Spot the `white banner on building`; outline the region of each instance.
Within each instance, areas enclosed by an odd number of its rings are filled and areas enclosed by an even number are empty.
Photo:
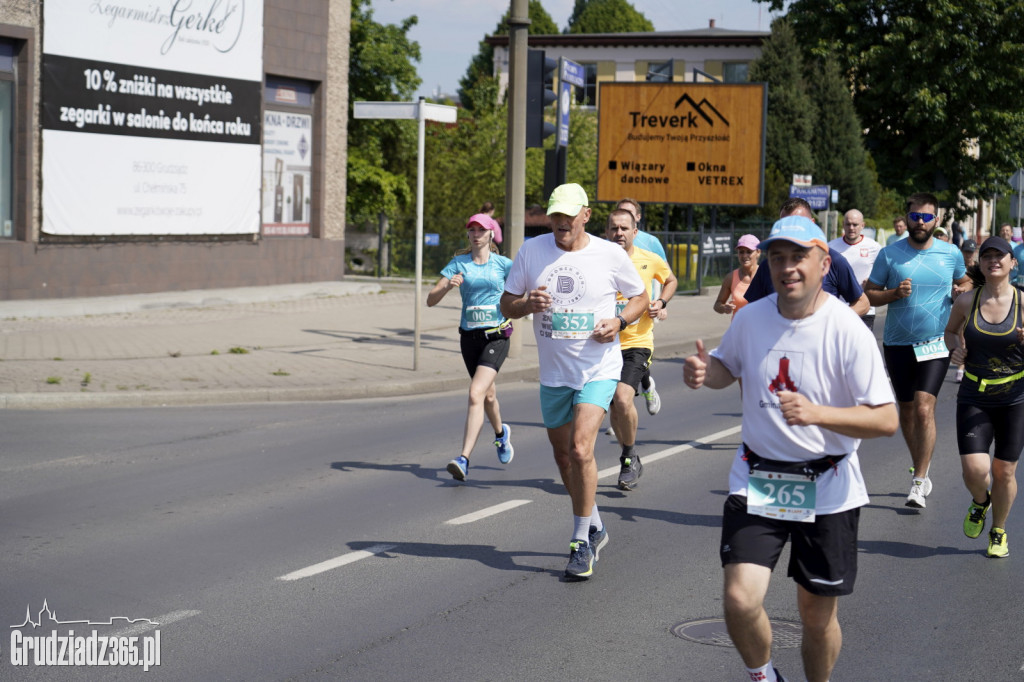
[[[310,234],[310,200],[312,157],[312,115],[267,110],[264,115],[263,188],[263,234],[269,236],[303,236]]]
[[[120,0],[116,3],[48,0],[44,4],[42,84],[43,164],[43,232],[54,235],[73,236],[115,235],[124,236],[247,234],[259,232],[263,0]]]

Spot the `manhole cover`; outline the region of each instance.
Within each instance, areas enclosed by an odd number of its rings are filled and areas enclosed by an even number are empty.
[[[728,634],[724,618],[687,621],[677,624],[671,628],[672,633],[679,638],[702,644],[725,647],[730,647],[734,646]],[[799,648],[802,640],[802,625],[798,622],[779,620],[770,620],[774,648]]]

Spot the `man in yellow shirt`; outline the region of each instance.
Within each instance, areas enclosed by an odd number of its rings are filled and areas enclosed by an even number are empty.
[[[634,246],[637,229],[633,215],[627,210],[617,209],[609,215],[605,238],[622,246],[630,257],[640,276],[649,295],[652,295],[652,282],[656,280],[662,284],[661,297],[652,300],[648,312],[620,332],[619,337],[623,361],[623,367],[610,410],[612,428],[622,448],[620,460],[622,466],[618,480],[618,488],[631,491],[637,484],[643,469],[640,459],[634,451],[638,420],[634,399],[638,394],[642,379],[648,374],[653,357],[653,320],[673,296],[677,287],[677,280],[665,260],[653,253]],[[619,294],[617,306],[625,305],[626,300]]]

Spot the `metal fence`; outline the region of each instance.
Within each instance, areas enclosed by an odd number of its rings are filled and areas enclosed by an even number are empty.
[[[718,225],[701,224],[690,230],[649,230],[664,244],[670,265],[679,280],[678,294],[699,294],[709,281],[718,284],[736,267],[735,245],[739,236],[750,233],[760,239],[767,236],[772,224],[767,221],[752,220]],[[415,258],[415,218],[399,218],[387,220],[387,227],[382,233],[379,220],[364,220],[351,225],[347,237],[349,244],[360,244],[360,248],[348,247],[347,271],[382,276],[413,275]],[[424,220],[424,233],[437,236],[423,247],[423,276],[425,281],[433,281],[457,251],[468,246],[463,231],[449,229],[454,224],[461,228],[461,222],[447,219]],[[508,255],[508,241],[501,248],[503,254]]]

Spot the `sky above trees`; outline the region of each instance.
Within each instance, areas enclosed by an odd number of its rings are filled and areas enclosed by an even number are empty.
[[[415,95],[431,97],[440,86],[441,93],[454,95],[470,61],[477,52],[479,41],[492,30],[510,5],[509,0],[372,0],[375,21],[382,23],[398,23],[407,16],[416,15],[419,23],[409,32],[409,39],[419,42],[423,57],[417,66],[422,83]],[[631,0],[630,4],[650,20],[657,31],[692,30],[707,27],[709,19],[714,18],[717,26],[736,30],[769,31],[771,16],[768,6],[748,0],[716,0],[714,4],[671,0]],[[544,6],[560,29],[564,29],[573,10],[574,0],[544,0]]]

